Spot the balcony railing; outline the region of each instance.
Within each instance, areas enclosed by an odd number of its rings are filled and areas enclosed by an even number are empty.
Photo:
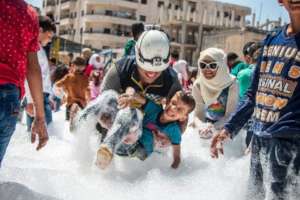
[[[131,35],[129,31],[120,31],[116,30],[112,31],[104,30],[105,29],[101,30],[85,30],[84,33],[95,34],[104,34],[113,35],[117,36],[130,37]]]
[[[62,15],[60,16],[60,20],[68,18],[70,18],[70,15],[68,14],[66,15]]]
[[[55,6],[55,1],[47,1],[46,7],[47,6]]]
[[[68,2],[72,2],[73,1],[73,2],[77,0],[62,0],[61,0],[61,4]]]
[[[136,3],[139,3],[139,0],[122,0],[125,1]]]
[[[133,13],[125,12],[120,12],[108,10],[104,10],[102,11],[89,11],[88,10],[87,15],[101,15],[115,17],[126,19],[135,20],[137,20],[137,17],[132,14]]]

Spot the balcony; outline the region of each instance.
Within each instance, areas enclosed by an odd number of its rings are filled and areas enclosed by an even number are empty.
[[[88,4],[97,4],[95,5],[99,4],[103,4],[116,5],[120,7],[122,7],[134,9],[139,9],[139,7],[143,4],[139,4],[139,1],[137,0],[85,0],[85,3]]]
[[[46,7],[51,6],[55,6],[56,4],[55,5],[55,0],[49,0],[51,1],[47,1]]]
[[[60,17],[60,21],[59,22],[61,26],[70,24],[72,22],[70,17],[69,14],[64,14],[66,15],[61,15]]]
[[[47,6],[44,8],[46,13],[53,13],[55,10],[55,6]]]
[[[134,13],[129,12],[125,11],[117,11],[107,10],[103,10],[101,11],[89,11],[88,10],[87,15],[102,15],[114,17],[126,19],[133,20],[137,20],[137,19]]]
[[[112,31],[104,30],[88,30],[84,31],[83,38],[85,40],[97,40],[112,41],[115,43],[125,43],[130,37],[130,32],[114,30]]]
[[[136,16],[130,15],[120,12],[103,11],[95,12],[89,11],[84,17],[84,21],[87,22],[92,22],[97,23],[101,22],[118,24],[122,24],[130,26],[137,21]]]
[[[73,3],[77,1],[75,0],[62,0],[61,3],[61,10],[65,10],[70,8],[71,4],[73,4]]]

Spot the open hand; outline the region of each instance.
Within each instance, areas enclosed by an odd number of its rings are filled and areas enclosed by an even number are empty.
[[[221,132],[214,136],[212,140],[210,150],[212,159],[213,158],[218,158],[219,156],[219,151],[222,154],[224,154],[223,145],[224,141],[230,138],[230,133],[224,129]]]
[[[213,135],[213,126],[212,124],[208,124],[208,126],[199,130],[199,134],[202,139],[210,139]]]
[[[35,118],[33,121],[32,126],[31,133],[32,131],[31,137],[31,141],[33,144],[36,140],[37,135],[39,140],[38,145],[36,149],[36,150],[40,150],[42,148],[46,145],[48,140],[48,135],[45,120],[44,118]]]

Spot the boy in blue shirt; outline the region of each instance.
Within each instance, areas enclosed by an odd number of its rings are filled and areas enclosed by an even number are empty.
[[[110,164],[114,153],[123,156],[135,156],[142,160],[146,159],[147,157],[151,155],[156,145],[164,147],[171,143],[173,150],[173,162],[171,166],[173,168],[177,168],[180,163],[181,128],[178,122],[184,121],[188,118],[188,114],[195,108],[195,102],[192,95],[185,93],[182,91],[178,91],[167,104],[164,111],[161,106],[136,94],[128,98],[122,98],[119,101],[119,105],[125,106],[137,103],[144,105],[144,115],[142,131],[142,135],[140,136],[134,131],[127,133],[123,131],[121,123],[113,125],[112,130],[114,130],[113,126],[119,126],[118,130],[114,131],[110,136],[106,138],[97,153],[97,159],[96,163],[99,168],[104,169]],[[115,121],[119,121],[117,118]]]
[[[213,158],[218,158],[219,152],[223,154],[223,142],[230,137],[233,138],[243,126],[248,119],[254,114],[252,128],[254,134],[252,140],[249,186],[247,195],[247,199],[287,200],[299,196],[299,187],[300,153],[300,57],[300,0],[278,0],[278,2],[284,6],[288,12],[290,17],[291,23],[278,32],[268,36],[263,43],[263,49],[253,75],[252,83],[244,99],[230,119],[225,125],[223,130],[213,138],[211,146],[211,153]]]

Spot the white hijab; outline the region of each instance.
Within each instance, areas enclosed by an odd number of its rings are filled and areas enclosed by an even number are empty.
[[[98,57],[100,57],[99,54],[93,54],[90,59],[89,62],[89,64],[93,66],[94,69],[99,69],[104,68],[104,66],[102,62],[101,61],[99,62],[95,59]]]
[[[201,69],[199,69],[199,73],[196,82],[196,84],[200,86],[201,95],[203,99],[205,104],[208,106],[215,102],[223,90],[224,89],[228,87],[234,82],[235,78],[230,74],[229,69],[227,65],[226,59],[226,55],[223,50],[216,48],[208,48],[200,53],[200,57],[199,58],[198,63],[208,57],[212,59],[216,62],[218,63],[218,69],[216,75],[216,76],[209,80],[205,78],[203,74]]]

